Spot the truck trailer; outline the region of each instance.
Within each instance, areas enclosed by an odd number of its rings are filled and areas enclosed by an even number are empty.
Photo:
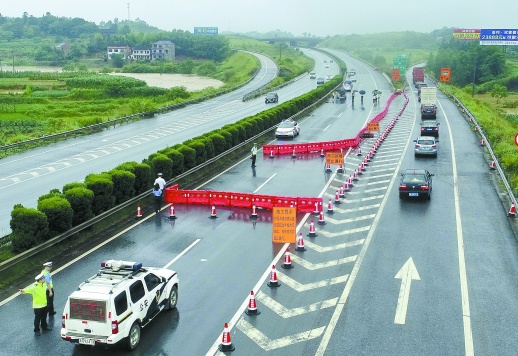
[[[413,82],[414,86],[417,82],[424,82],[424,68],[422,67],[414,67],[412,72]]]
[[[437,92],[436,94],[437,88],[435,87],[421,87],[421,119],[436,119],[437,103]]]

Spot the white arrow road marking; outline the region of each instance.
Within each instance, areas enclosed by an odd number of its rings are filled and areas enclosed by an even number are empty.
[[[339,237],[350,234],[367,231],[371,228],[370,224],[369,226],[345,230],[335,233],[328,232],[324,230],[319,230],[318,233],[320,233],[325,236],[330,237]]]
[[[374,205],[362,206],[357,208],[349,209],[342,209],[338,207],[334,207],[334,211],[340,213],[351,213],[360,211],[365,210],[377,208],[381,207],[380,206],[380,204],[372,204]]]
[[[344,219],[339,219],[341,220],[330,218],[332,217],[328,217],[324,220],[326,221],[336,225],[337,224],[343,224],[347,223],[360,221],[363,220],[370,219],[375,217],[375,214],[368,214],[370,215],[366,215],[354,218]]]
[[[335,306],[339,298],[334,298],[315,303],[301,307],[290,309],[287,308],[264,293],[260,292],[256,295],[256,299],[283,318],[288,318],[301,315],[310,312]]]
[[[394,278],[401,279],[401,286],[399,294],[394,323],[399,324],[405,324],[409,297],[412,280],[420,280],[418,272],[415,266],[411,256],[399,271]]]
[[[269,338],[241,317],[236,326],[240,330],[253,341],[259,345],[264,351],[269,351],[312,339],[321,336],[326,327],[322,327],[299,333],[273,340]]]
[[[357,257],[356,255],[336,260],[329,261],[327,262],[317,263],[315,264],[308,261],[295,255],[291,255],[292,260],[301,266],[309,270],[315,270],[334,266],[347,263],[353,262],[355,261]]]
[[[325,279],[320,281],[306,284],[302,284],[298,282],[279,271],[277,271],[277,275],[278,279],[288,286],[295,290],[299,292],[303,292],[314,289],[324,287],[330,285],[341,283],[345,283],[349,275],[347,274],[342,276],[329,279]]]

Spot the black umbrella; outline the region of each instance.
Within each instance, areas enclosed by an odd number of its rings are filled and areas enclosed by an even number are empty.
[[[366,94],[365,90],[361,90],[359,91],[360,95],[362,95]]]

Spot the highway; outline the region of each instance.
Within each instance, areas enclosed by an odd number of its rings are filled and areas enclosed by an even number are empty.
[[[307,250],[301,253],[290,246],[294,268],[288,271],[281,267],[286,245],[272,244],[271,239],[271,211],[259,211],[259,220],[251,221],[248,210],[218,208],[218,219],[209,219],[210,207],[175,205],[177,220],[169,221],[167,207],[158,215],[146,216],[134,226],[71,264],[57,267],[54,274],[58,315],[67,297],[79,283],[94,274],[104,259],[122,259],[176,270],[180,278],[180,294],[177,310],[162,314],[143,330],[141,343],[133,355],[216,355],[224,323],[229,323],[235,355],[341,355],[345,354],[386,355],[515,355],[517,341],[511,336],[518,319],[515,276],[518,270],[518,245],[490,179],[482,148],[455,106],[439,93],[440,150],[437,158],[414,158],[412,140],[418,136],[420,118],[416,92],[410,91],[408,105],[354,186],[334,208],[334,214],[325,214],[326,225],[316,225],[316,238],[307,237],[312,215],[298,214],[298,231],[304,235]],[[345,173],[325,172],[323,159],[317,154],[270,158],[259,153],[256,170],[251,167],[247,156],[224,172],[219,172],[199,189],[264,193],[288,196],[322,196],[325,202],[334,199],[336,191],[358,166],[363,156],[352,150],[346,157]],[[345,104],[326,103],[300,122],[301,134],[290,142],[328,141],[352,137],[382,108],[393,90],[384,77],[369,66],[338,51],[332,51],[358,72],[354,89],[382,90],[381,104],[375,107],[367,94],[363,110],[357,101],[353,109],[349,95]],[[28,296],[18,296],[2,303],[0,318],[10,326],[0,337],[5,354],[41,355],[51,350],[54,355],[125,354],[122,349],[108,350],[75,347],[59,338],[60,319],[56,318],[53,330],[38,339],[32,335],[32,313]],[[425,168],[435,174],[431,201],[400,200],[398,196],[398,173],[406,168]],[[380,126],[384,130],[404,104],[404,96],[397,96]],[[251,289],[255,291],[261,315],[249,316],[244,313]],[[273,289],[266,285],[272,264],[276,265],[281,286]],[[367,154],[376,138],[364,140],[360,148]]]

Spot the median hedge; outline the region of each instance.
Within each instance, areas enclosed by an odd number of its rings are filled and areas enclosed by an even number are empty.
[[[157,173],[162,173],[164,179],[168,181],[245,141],[271,127],[321,99],[342,82],[339,75],[332,80],[299,97],[237,122],[164,149],[152,154],[141,163],[133,162],[123,163],[108,172],[87,175],[83,183],[68,183],[63,188],[63,193],[56,189],[39,198],[38,210],[25,208],[20,205],[15,206],[11,214],[11,233],[12,250],[17,253],[37,245],[49,237],[65,231],[130,199],[151,189]]]

